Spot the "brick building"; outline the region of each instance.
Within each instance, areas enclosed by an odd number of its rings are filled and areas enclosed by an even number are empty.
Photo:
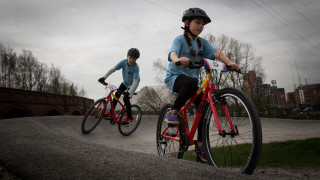
[[[262,84],[262,78],[257,76],[255,71],[250,71],[245,75],[244,82],[244,90],[252,100],[258,110],[260,115],[268,115],[272,114],[274,115],[279,114],[278,110],[284,108],[286,103],[285,89],[283,88],[279,88],[275,85],[277,81],[273,81],[273,85],[267,84]]]
[[[307,84],[309,85],[304,85],[297,87],[293,93],[293,97],[295,104],[306,104],[310,105],[313,109],[318,110],[320,109],[320,84]]]

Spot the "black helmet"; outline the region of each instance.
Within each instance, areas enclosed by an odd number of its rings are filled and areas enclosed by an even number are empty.
[[[130,57],[137,58],[137,60],[140,56],[139,50],[135,48],[131,48],[130,50],[129,48],[127,55],[132,56]]]
[[[207,15],[202,9],[198,8],[192,8],[185,10],[183,14],[182,21],[182,22],[186,22],[184,21],[187,20],[192,19],[197,17],[205,19],[204,20],[206,25],[207,24],[211,22],[211,21],[209,17]]]

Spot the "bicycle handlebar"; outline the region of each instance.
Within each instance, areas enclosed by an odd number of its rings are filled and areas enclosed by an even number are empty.
[[[120,89],[117,89],[117,93],[118,91],[119,93],[124,95],[128,95],[128,92],[119,90]],[[102,82],[99,81],[101,84],[107,86],[108,84],[108,83],[104,81]],[[137,95],[136,91],[135,93],[134,91],[133,95]]]
[[[117,92],[119,92],[119,93],[124,95],[128,95],[128,92],[126,91],[122,91],[118,89],[117,88]],[[133,93],[133,95],[137,95],[137,93]]]
[[[189,61],[189,65],[185,67],[190,67],[188,68],[193,69],[202,68],[200,67],[204,66],[204,61],[202,60],[197,62]],[[182,65],[181,61],[176,61],[178,62],[175,62],[176,67],[177,66],[181,66]]]
[[[201,60],[197,62],[189,61],[189,65],[185,67],[189,67],[191,69],[198,69],[206,65],[205,64],[205,63],[203,59],[201,59]],[[236,70],[232,69],[231,65],[226,65],[227,71],[234,71],[238,73],[242,74],[241,70],[239,69],[240,70]],[[176,67],[177,66],[181,66],[181,64],[182,66],[181,61],[179,61],[175,62]]]
[[[108,83],[104,82],[102,82],[98,81],[103,85],[108,85]]]

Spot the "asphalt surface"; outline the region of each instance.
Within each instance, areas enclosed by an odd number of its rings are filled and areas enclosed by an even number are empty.
[[[91,133],[87,135],[82,134],[80,128],[82,117],[76,116],[57,116],[55,117],[35,117],[11,119],[0,120],[0,163],[5,166],[8,170],[23,179],[168,179],[271,179],[267,176],[257,175],[249,176],[230,172],[219,169],[203,164],[178,159],[159,157],[156,151],[155,133],[157,120],[156,116],[143,116],[142,122],[138,128],[132,135],[125,137],[120,134],[117,127],[112,125],[107,121],[102,121],[96,129]],[[311,137],[320,137],[320,121],[304,121],[272,119],[262,119],[263,134],[264,142],[278,141],[282,141],[290,139],[303,139]]]

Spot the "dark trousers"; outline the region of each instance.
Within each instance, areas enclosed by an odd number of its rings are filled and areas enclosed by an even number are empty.
[[[180,110],[182,107],[187,101],[189,99],[195,94],[198,89],[198,81],[195,79],[185,75],[180,75],[176,78],[173,89],[174,92],[178,93],[178,95],[174,103],[173,108],[174,109]],[[204,141],[202,139],[202,128],[203,120],[202,120],[204,116],[202,116],[198,126],[198,141],[200,142]],[[197,110],[199,106],[203,95],[203,93],[201,93],[194,102],[194,103],[197,108]]]
[[[127,110],[127,114],[129,118],[132,118],[132,112],[130,98],[128,96],[124,96],[123,99],[124,102]],[[118,89],[119,90],[123,92],[127,90],[128,89],[122,82]],[[115,94],[115,96],[119,99],[121,95],[122,94],[117,91]],[[117,102],[114,98],[113,103],[114,108],[116,108]]]

